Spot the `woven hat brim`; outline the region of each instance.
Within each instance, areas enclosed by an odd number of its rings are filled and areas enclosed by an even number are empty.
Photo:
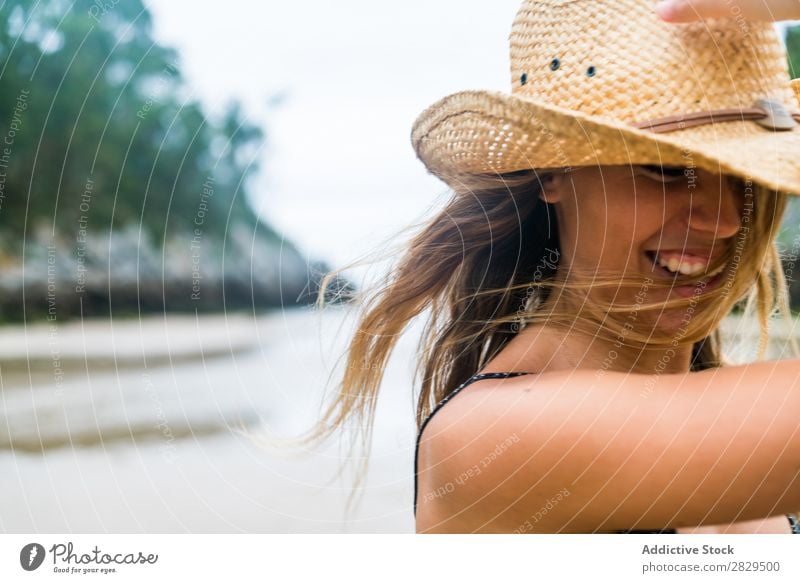
[[[453,187],[467,175],[504,173],[522,170],[582,166],[648,164],[696,166],[712,172],[735,175],[773,189],[795,195],[800,194],[800,127],[790,131],[772,131],[750,120],[720,122],[660,134],[636,128],[620,121],[496,91],[464,91],[442,98],[421,113],[412,127],[412,144],[418,156],[429,171]]]

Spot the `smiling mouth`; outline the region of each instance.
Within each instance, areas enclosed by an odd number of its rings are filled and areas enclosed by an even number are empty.
[[[699,274],[684,274],[677,271],[674,272],[659,264],[656,259],[656,251],[644,251],[651,265],[652,272],[662,278],[676,282],[677,285],[695,285],[701,282],[708,282],[718,277],[725,269],[727,264],[723,265],[716,269],[706,274],[703,278],[697,279]]]

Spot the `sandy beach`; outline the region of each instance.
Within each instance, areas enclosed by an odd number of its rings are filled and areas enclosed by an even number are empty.
[[[0,530],[7,532],[139,533],[196,532],[327,533],[338,532],[413,532],[412,477],[414,434],[412,400],[410,396],[412,335],[407,335],[393,360],[381,396],[369,475],[361,502],[348,517],[344,513],[353,472],[334,478],[348,451],[335,438],[313,451],[266,449],[245,434],[258,437],[263,430],[288,438],[308,428],[319,411],[324,389],[333,390],[336,369],[351,322],[347,309],[333,308],[322,314],[307,308],[264,315],[174,316],[122,321],[76,322],[59,326],[54,341],[47,324],[0,330],[0,346],[7,359],[0,365],[5,429],[0,427],[0,465],[4,478],[0,484]]]

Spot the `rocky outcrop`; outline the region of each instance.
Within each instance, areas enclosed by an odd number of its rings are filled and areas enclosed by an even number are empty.
[[[321,278],[329,269],[325,263],[305,258],[292,244],[265,227],[252,228],[234,224],[224,239],[207,236],[201,231],[167,237],[163,242],[154,241],[134,225],[100,235],[92,234],[70,238],[52,234],[45,229],[37,229],[24,245],[12,252],[4,244],[0,262],[0,317],[5,321],[28,319],[110,315],[121,316],[165,311],[180,312],[201,312],[295,306],[314,303]],[[342,282],[338,289],[349,289],[351,284]]]

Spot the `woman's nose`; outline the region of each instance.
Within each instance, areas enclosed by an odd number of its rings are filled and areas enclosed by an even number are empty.
[[[716,238],[725,238],[734,236],[740,230],[744,199],[744,191],[732,184],[724,177],[716,177],[707,178],[690,191],[688,199],[688,220],[690,227],[694,230],[708,232]]]

